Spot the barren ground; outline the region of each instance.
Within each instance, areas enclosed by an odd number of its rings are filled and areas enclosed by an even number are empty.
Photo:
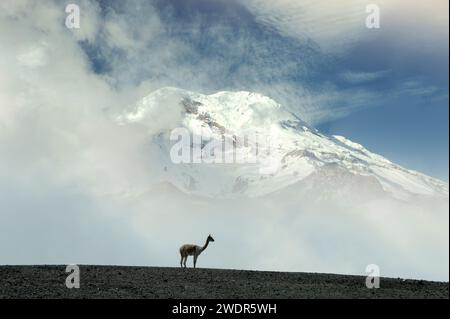
[[[64,266],[0,266],[0,298],[350,298],[449,298],[449,283],[381,278],[379,289],[366,289],[365,284],[365,277],[329,274],[272,272],[215,269],[191,269],[152,267],[94,266],[80,266],[80,289],[68,289],[65,285],[66,274]]]

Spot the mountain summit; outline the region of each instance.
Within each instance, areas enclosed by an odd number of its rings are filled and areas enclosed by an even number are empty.
[[[372,197],[387,196],[402,200],[408,200],[412,198],[448,198],[448,184],[415,171],[406,169],[342,136],[329,136],[321,133],[269,97],[256,93],[242,91],[236,92],[228,92],[224,91],[209,95],[205,95],[176,88],[162,88],[145,97],[118,119],[123,124],[140,124],[146,128],[160,156],[163,180],[171,183],[186,193],[212,197],[233,197],[237,196],[258,197],[291,189],[298,193],[328,194],[357,191],[365,193]],[[173,130],[178,128],[190,133],[190,162],[174,163],[171,153],[177,141],[173,140]],[[218,160],[217,149],[222,156],[228,152],[221,143],[229,139],[237,152],[242,151],[247,154],[257,145],[257,161],[241,162]],[[252,132],[270,142],[270,148],[259,140],[253,143],[244,137],[240,143],[235,138]],[[213,141],[216,148],[205,153],[205,145]],[[208,140],[198,137],[200,131],[208,131]],[[199,158],[192,157],[198,150],[200,150]]]

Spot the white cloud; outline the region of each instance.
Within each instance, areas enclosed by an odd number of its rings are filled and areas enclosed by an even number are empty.
[[[96,255],[86,247],[96,247],[99,252],[103,246],[96,241],[109,239],[112,245],[121,245],[113,235],[124,232],[129,217],[115,221],[114,215],[122,212],[102,199],[103,194],[123,193],[125,189],[141,188],[151,180],[152,168],[146,154],[142,152],[146,143],[142,134],[131,129],[119,128],[108,116],[105,110],[117,108],[137,98],[132,91],[122,95],[112,89],[104,79],[91,71],[86,56],[77,43],[78,37],[64,27],[65,12],[63,4],[51,1],[33,2],[2,2],[0,17],[0,114],[0,174],[1,246],[0,263],[22,263],[69,262],[69,257],[86,262],[114,262],[114,252]],[[136,246],[137,242],[131,243],[139,235],[129,232],[127,237],[131,239],[126,246]],[[89,243],[82,237],[85,226],[90,230],[86,237],[94,242]],[[106,224],[114,228],[109,231],[102,231]],[[129,256],[133,253],[124,252],[119,259]]]
[[[36,46],[31,48],[20,54],[19,55],[17,59],[18,59],[19,64],[27,67],[34,68],[42,66],[46,64],[47,62],[47,57],[46,52],[45,45],[41,46]]]

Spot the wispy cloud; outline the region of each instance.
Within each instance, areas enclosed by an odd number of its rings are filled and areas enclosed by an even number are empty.
[[[350,83],[351,84],[362,84],[383,78],[384,76],[388,75],[389,71],[383,70],[384,71],[368,72],[363,72],[353,71],[347,70],[349,71],[346,71],[341,74],[341,78],[346,82]]]
[[[370,36],[370,34],[365,26],[365,19],[366,15],[365,8],[368,3],[373,1],[344,0],[332,1],[317,1],[307,0],[303,1],[287,0],[276,1],[258,0],[252,0],[248,1],[240,1],[254,13],[257,20],[262,23],[273,27],[283,34],[301,41],[310,40],[318,44],[321,49],[327,52],[339,53],[347,49],[353,44],[364,36]]]
[[[360,40],[366,40],[378,36],[377,32],[366,28],[365,21],[368,14],[365,7],[369,4],[379,5],[381,16],[381,28],[389,29],[392,34],[400,35],[399,40],[416,44],[426,42],[431,39],[436,40],[436,36],[441,37],[448,33],[448,1],[435,0],[424,2],[417,1],[411,2],[400,0],[337,0],[332,2],[324,0],[282,0],[278,1],[260,0],[240,1],[253,12],[257,20],[274,28],[284,34],[299,40],[309,39],[315,42],[325,51],[331,53],[341,53],[349,49]],[[433,35],[430,39],[429,34]]]
[[[427,97],[428,97],[432,96],[440,90],[437,86],[433,86],[427,85],[420,81],[416,80],[409,80],[402,83],[401,83],[397,91],[397,94],[404,94],[412,96]]]

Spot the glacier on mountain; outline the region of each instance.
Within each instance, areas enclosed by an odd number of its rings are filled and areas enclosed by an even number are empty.
[[[162,173],[161,180],[172,184],[185,193],[210,197],[258,197],[274,194],[288,188],[297,188],[303,190],[312,184],[321,186],[313,188],[328,192],[341,191],[342,185],[356,184],[350,191],[358,191],[365,187],[376,196],[389,196],[401,200],[409,200],[413,198],[448,198],[448,184],[435,178],[404,168],[342,136],[329,136],[321,133],[290,111],[269,97],[256,93],[243,91],[235,92],[222,91],[209,95],[169,87],[157,90],[142,99],[124,113],[117,117],[117,121],[124,125],[140,125],[145,127],[158,155]],[[275,143],[270,152],[260,152],[257,163],[186,163],[174,164],[170,157],[170,150],[174,143],[170,139],[170,132],[176,128],[183,128],[190,132],[193,136],[203,129],[208,130],[210,140],[220,141],[226,138],[231,139],[245,131],[253,131],[270,136]],[[268,163],[275,164],[275,169],[267,169]],[[204,145],[194,145],[195,139],[191,143],[192,148]],[[246,144],[235,146],[245,148]]]

